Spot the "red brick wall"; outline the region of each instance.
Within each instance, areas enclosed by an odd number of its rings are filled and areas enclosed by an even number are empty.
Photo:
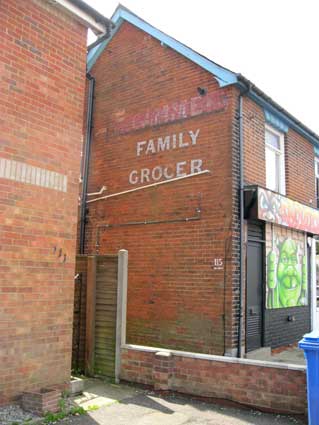
[[[236,356],[238,352],[238,333],[239,317],[241,316],[239,295],[240,289],[240,222],[239,218],[240,210],[239,198],[240,192],[239,141],[239,122],[238,118],[239,108],[239,91],[233,88],[233,97],[235,100],[233,106],[232,156],[232,236],[228,241],[232,247],[231,269],[232,277],[225,282],[228,287],[225,292],[225,308],[226,348],[226,354]]]
[[[251,100],[246,97],[243,97],[243,120],[244,156],[244,180],[245,184],[256,184],[265,187],[266,185],[265,150],[265,120],[263,110]]]
[[[285,165],[286,179],[286,193],[288,197],[295,200],[310,206],[316,207],[315,196],[315,184],[314,161],[314,150],[313,145],[298,134],[294,130],[289,130],[286,137],[285,144],[285,157],[286,161]]]
[[[312,144],[293,130],[289,129],[288,133],[285,134],[285,160],[286,196],[292,199],[307,205],[315,207],[315,187],[314,164],[314,150]],[[244,97],[244,174],[245,184],[256,184],[266,188],[265,148],[265,119],[263,109],[246,97]]]
[[[231,230],[232,226],[232,145],[233,131],[232,122],[235,112],[232,89],[220,89],[212,75],[128,23],[124,23],[94,66],[91,74],[97,79],[94,110],[94,129],[89,184],[89,192],[98,191],[104,185],[108,186],[105,195],[127,190],[153,182],[129,184],[129,175],[132,170],[168,165],[171,172],[178,162],[186,161],[185,172],[190,173],[189,163],[193,159],[203,160],[202,170],[208,169],[211,173],[89,204],[86,253],[95,253],[98,247],[99,253],[116,252],[120,249],[127,249],[129,253],[128,312],[127,325],[128,342],[177,348],[202,352],[223,354],[227,344],[231,344],[232,336],[229,325],[233,316],[232,296],[225,292],[232,291],[232,274],[235,267],[232,260]],[[196,145],[150,154],[137,154],[137,143],[183,132],[185,140],[190,141],[187,131],[195,132],[200,129]],[[201,218],[196,221],[104,228],[97,239],[97,229],[100,224],[116,225],[140,221],[170,221],[196,216],[200,204]],[[223,265],[219,271],[213,268],[214,259],[222,259]],[[197,87],[206,87],[207,95],[200,98]],[[225,319],[224,299],[228,304],[229,322]]]
[[[305,368],[296,366],[288,369],[287,365],[274,364],[242,359],[223,358],[216,356],[196,356],[192,353],[180,353],[173,351],[169,353],[158,352],[158,349],[145,347],[126,347],[122,349],[121,372],[121,379],[132,382],[150,385],[159,390],[170,390],[191,395],[227,400],[263,410],[281,413],[298,414],[305,414],[307,405]]]
[[[11,174],[5,178],[0,178],[0,317],[0,404],[12,399],[23,391],[60,383],[68,379],[70,374],[75,240],[84,94],[86,49],[86,29],[67,14],[46,2],[38,0],[7,0],[0,3],[0,85],[1,89],[0,120],[0,172],[6,164],[11,164]],[[67,191],[51,188],[57,175],[48,172],[54,172],[67,177]],[[29,171],[28,175],[22,178],[13,168],[18,165]],[[41,182],[40,169],[53,180]]]

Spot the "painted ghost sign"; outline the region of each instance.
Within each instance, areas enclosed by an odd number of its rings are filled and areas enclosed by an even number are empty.
[[[114,117],[116,124],[116,134],[123,134],[140,129],[161,125],[194,117],[205,113],[218,112],[225,109],[228,103],[227,97],[219,90],[219,91],[208,93],[204,96],[198,96],[170,103],[162,106],[157,109],[149,109],[139,114],[127,116],[118,112]]]
[[[161,164],[157,164],[153,167],[136,169],[132,170],[129,175],[129,183],[133,185],[141,183],[143,184],[156,182],[163,179],[167,180],[201,172],[203,163],[202,159],[190,159],[192,160],[185,161],[181,160],[173,165]],[[146,140],[141,140],[136,143],[136,154],[137,158],[152,156],[155,158],[156,154],[160,153],[186,149],[196,145],[200,133],[200,129],[194,129],[180,132]]]
[[[319,234],[319,211],[313,208],[304,205],[276,193],[262,188],[258,188],[258,219],[270,222],[295,229],[315,234]]]
[[[276,237],[276,231],[274,231],[275,237],[273,246],[268,250],[267,259],[267,274],[266,307],[270,309],[273,308],[283,308],[301,306],[307,305],[308,301],[307,290],[308,292],[307,267],[307,262],[305,242],[302,238],[280,237]]]

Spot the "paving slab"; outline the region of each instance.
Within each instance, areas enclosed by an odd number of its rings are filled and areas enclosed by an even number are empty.
[[[78,405],[94,406],[101,405],[97,410],[89,411],[87,415],[65,418],[60,425],[178,425],[292,425],[302,425],[306,423],[301,419],[287,416],[267,414],[256,411],[225,407],[174,394],[164,396],[132,386],[118,385],[96,381],[87,381],[84,395],[75,399]]]
[[[100,380],[102,379],[85,379],[84,384],[84,390],[82,394],[74,397],[72,399],[74,405],[82,407],[86,410],[108,406],[111,404],[120,402],[124,399],[132,398],[143,390],[131,386],[120,384],[122,385],[115,384],[111,382]]]
[[[272,353],[270,348],[266,348],[258,349],[254,351],[247,354],[247,358],[252,359],[266,361],[283,363],[288,364],[292,364],[304,366],[306,365],[306,363],[303,350],[302,350],[297,347],[293,347],[282,351],[278,353]]]

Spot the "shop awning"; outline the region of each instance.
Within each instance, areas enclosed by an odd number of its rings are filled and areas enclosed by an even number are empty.
[[[244,197],[245,219],[257,219],[287,227],[314,234],[319,234],[319,210],[299,203],[277,193],[258,186],[247,186],[244,190]]]

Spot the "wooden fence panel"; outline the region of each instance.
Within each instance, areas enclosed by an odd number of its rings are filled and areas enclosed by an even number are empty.
[[[85,354],[85,371],[87,375],[94,375],[94,360],[95,330],[96,301],[96,288],[97,266],[97,256],[89,256],[87,259],[87,276],[86,309],[86,328],[85,347],[86,345]]]
[[[95,343],[94,370],[96,374],[115,378],[115,359],[116,337],[116,322],[117,300],[117,271],[118,257],[102,256],[98,256],[96,270],[96,301],[95,324]]]
[[[116,367],[117,339],[119,339],[119,333],[117,330],[117,319],[119,319],[119,313],[117,305],[118,301],[118,255],[102,255],[96,256],[78,255],[76,263],[76,269],[74,311],[72,365],[74,369],[80,370],[91,376],[96,375],[101,375],[117,379]],[[118,322],[121,326],[122,321]]]

